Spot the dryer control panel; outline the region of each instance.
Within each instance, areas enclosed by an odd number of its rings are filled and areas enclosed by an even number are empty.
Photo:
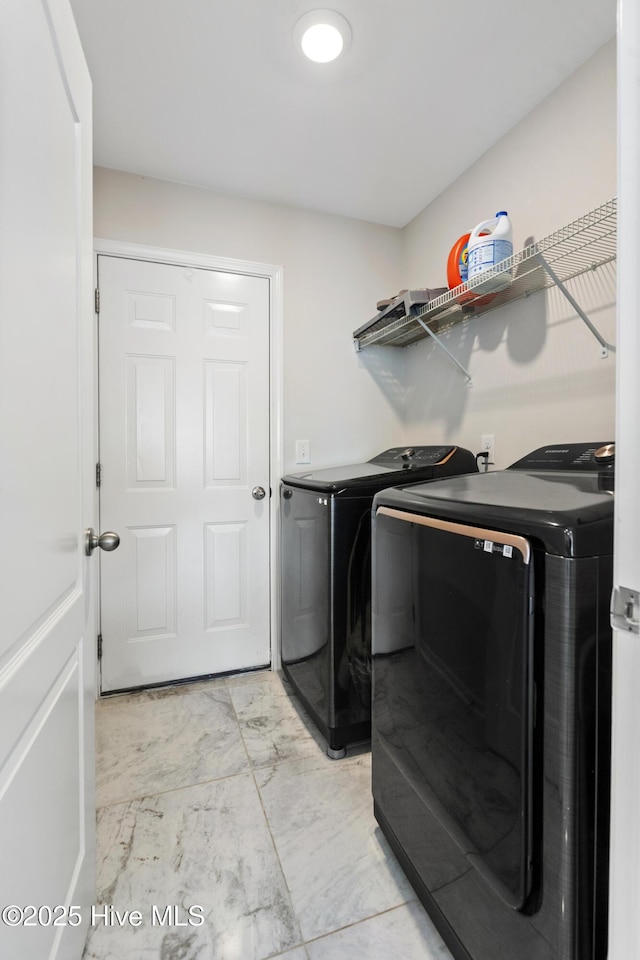
[[[615,460],[615,444],[611,441],[587,443],[554,444],[537,449],[511,465],[508,469],[516,469],[532,471],[568,471],[613,472]]]

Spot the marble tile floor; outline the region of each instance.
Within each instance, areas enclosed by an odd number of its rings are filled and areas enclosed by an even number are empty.
[[[351,748],[343,761],[328,760],[323,740],[282,679],[276,673],[263,672],[112,697],[97,703],[97,904],[103,905],[88,938],[83,960],[390,960],[450,960],[451,956],[405,878],[374,819],[370,788],[370,754],[365,748]]]

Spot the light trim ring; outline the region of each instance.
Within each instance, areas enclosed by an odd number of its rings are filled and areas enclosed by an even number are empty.
[[[294,26],[293,35],[294,46],[307,58],[318,63],[329,63],[347,51],[351,41],[351,29],[347,20],[340,14],[335,11],[326,9],[310,11],[302,16]]]

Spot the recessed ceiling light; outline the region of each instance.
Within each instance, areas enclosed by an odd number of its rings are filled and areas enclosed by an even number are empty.
[[[316,62],[325,63],[334,60],[348,49],[351,38],[351,30],[348,22],[343,16],[335,11],[323,9],[308,12],[297,21],[293,33],[294,44],[303,52],[306,57]]]

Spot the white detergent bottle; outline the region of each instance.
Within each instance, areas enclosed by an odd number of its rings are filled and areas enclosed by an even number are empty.
[[[506,211],[498,211],[493,219],[479,223],[472,231],[468,243],[468,276],[469,286],[472,291],[480,293],[496,292],[509,286],[512,280],[512,269],[499,270],[499,263],[513,255],[512,227]],[[480,281],[480,274],[488,274]]]

